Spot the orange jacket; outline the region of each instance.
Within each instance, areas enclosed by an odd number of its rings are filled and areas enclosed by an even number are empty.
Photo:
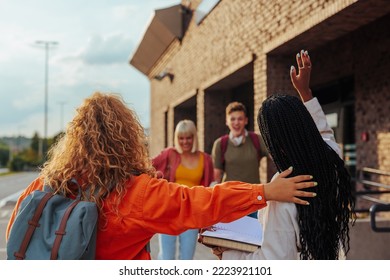
[[[144,174],[133,178],[126,182],[128,189],[119,207],[119,217],[112,210],[115,206],[113,202],[118,193],[112,193],[104,203],[103,210],[107,214],[108,223],[105,229],[99,229],[97,238],[96,259],[151,259],[150,253],[146,250],[146,246],[155,233],[177,235],[189,229],[206,227],[221,221],[229,222],[266,206],[266,201],[264,197],[264,188],[262,184],[254,185],[241,182],[231,181],[216,185],[212,188],[196,187],[190,188],[169,182],[164,179],[156,179]],[[38,178],[22,193],[18,200],[7,228],[6,236],[8,236],[19,206],[22,200],[30,193],[43,187],[43,180]]]

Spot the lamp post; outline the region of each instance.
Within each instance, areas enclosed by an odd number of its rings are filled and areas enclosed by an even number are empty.
[[[39,149],[39,153],[41,157],[42,158],[46,153],[47,149],[48,117],[48,77],[49,71],[48,62],[49,52],[50,48],[58,44],[58,42],[52,41],[36,41],[35,43],[40,46],[44,47],[45,51],[45,81],[44,102],[44,135],[42,145],[40,145]]]

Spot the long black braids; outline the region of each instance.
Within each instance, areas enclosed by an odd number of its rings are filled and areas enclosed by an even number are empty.
[[[345,167],[344,162],[334,150],[328,146],[321,136],[310,114],[304,105],[297,97],[286,95],[274,95],[267,98],[263,103],[258,114],[258,125],[266,146],[279,172],[293,166],[293,172],[290,176],[305,174],[313,175],[313,179],[319,185],[307,190],[317,192],[317,197],[311,200],[309,206],[296,205],[298,212],[298,221],[300,229],[300,259],[333,260],[338,258],[341,247],[347,254],[349,250],[349,224],[354,216],[354,201],[350,174]]]

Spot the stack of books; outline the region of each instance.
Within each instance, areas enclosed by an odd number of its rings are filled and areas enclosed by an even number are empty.
[[[201,233],[202,239],[202,243],[206,245],[222,247],[250,252],[255,252],[262,244],[263,238],[263,234],[262,226],[258,220],[251,217],[246,216],[229,223],[219,223],[214,225],[209,229]]]

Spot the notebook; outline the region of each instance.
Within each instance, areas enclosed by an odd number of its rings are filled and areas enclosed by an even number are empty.
[[[243,250],[241,251],[253,252],[257,250],[261,246],[263,238],[262,233],[262,227],[258,220],[251,217],[246,216],[229,223],[218,223],[212,226],[211,230],[207,230],[201,233],[202,237],[202,243],[206,245],[225,247],[230,249]]]

